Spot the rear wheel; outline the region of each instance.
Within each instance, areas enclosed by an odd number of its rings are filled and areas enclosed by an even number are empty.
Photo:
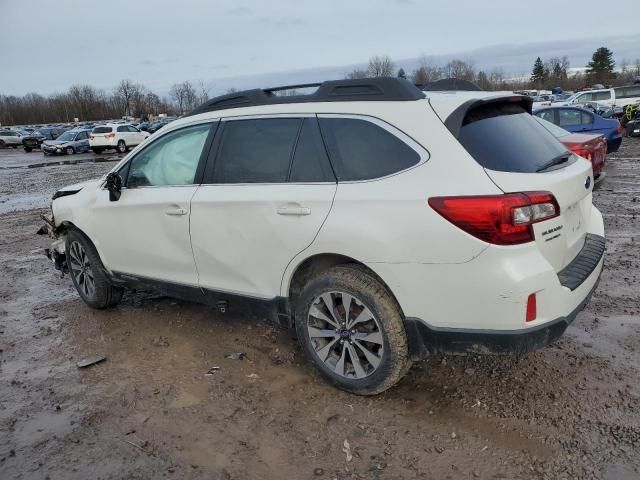
[[[119,140],[121,141],[118,141],[117,148],[118,153],[122,154],[126,152],[127,148],[127,147],[124,141],[123,140]]]
[[[104,267],[95,248],[89,239],[77,229],[72,229],[67,235],[65,248],[67,265],[74,285],[80,296],[87,305],[97,309],[103,309],[114,306],[122,300],[123,288],[112,285],[105,273]]]
[[[295,317],[296,331],[306,356],[328,381],[339,388],[358,394],[369,395],[380,393],[394,385],[405,375],[411,365],[405,329],[400,310],[394,299],[384,286],[368,272],[356,267],[338,266],[323,273],[309,282],[304,288],[296,302]]]
[[[5,148],[5,142],[2,140],[0,140],[0,148]]]

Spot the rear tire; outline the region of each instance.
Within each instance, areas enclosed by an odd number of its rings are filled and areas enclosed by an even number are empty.
[[[2,140],[0,140],[0,149],[5,148],[5,142]]]
[[[103,309],[115,306],[119,303],[123,295],[123,288],[112,284],[106,275],[104,267],[92,242],[80,230],[72,229],[67,233],[65,248],[67,264],[72,281],[82,300],[91,307],[97,309]]]
[[[119,140],[116,149],[119,152],[117,153],[123,154],[127,151],[127,147],[124,141],[123,140]]]
[[[356,266],[336,266],[314,278],[305,286],[295,303],[295,322],[297,335],[306,356],[326,380],[338,388],[360,395],[372,395],[380,393],[395,385],[407,372],[411,365],[406,334],[400,309],[395,300],[383,284],[368,272]],[[331,311],[327,306],[327,301],[332,304]],[[355,324],[357,317],[362,319]]]

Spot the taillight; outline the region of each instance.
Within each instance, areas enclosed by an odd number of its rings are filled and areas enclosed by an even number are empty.
[[[95,137],[92,135],[90,135],[89,138],[91,140],[93,140]]]
[[[622,134],[623,129],[622,128],[621,124],[618,120],[616,127],[616,129],[617,133]]]
[[[112,139],[115,138],[115,133],[109,133],[104,136],[108,139]]]
[[[515,245],[529,242],[535,239],[532,227],[533,224],[559,216],[560,208],[554,196],[548,192],[525,192],[521,193],[509,193],[501,195],[476,196],[434,197],[428,199],[429,205],[444,218],[466,232],[486,242],[498,245]]]

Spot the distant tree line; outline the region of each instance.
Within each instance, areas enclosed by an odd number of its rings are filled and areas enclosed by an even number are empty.
[[[29,93],[23,96],[0,95],[0,124],[5,125],[15,125],[69,122],[76,118],[83,120],[105,120],[130,116],[138,118],[163,113],[174,115],[187,112],[209,99],[209,88],[203,83],[195,85],[188,81],[172,85],[167,97],[161,97],[143,85],[124,79],[111,91],[107,92],[88,85],[71,86],[66,93],[58,93],[46,96],[35,93]],[[536,58],[530,75],[507,77],[501,68],[486,70],[477,68],[472,60],[454,59],[444,64],[439,64],[429,57],[422,55],[414,71],[408,73],[402,66],[397,66],[389,56],[372,56],[366,68],[354,70],[346,74],[346,78],[386,77],[395,76],[408,79],[416,84],[423,85],[445,78],[453,78],[472,81],[484,90],[550,89],[557,86],[567,90],[577,90],[597,84],[614,85],[629,83],[640,78],[640,58],[633,63],[623,59],[617,71],[612,52],[604,46],[594,52],[584,71],[570,72],[570,63],[567,57]],[[229,89],[228,94],[236,90]]]
[[[640,78],[640,59],[636,59],[633,65],[625,59],[621,63],[621,68],[616,72],[612,52],[604,46],[595,51],[584,71],[569,72],[570,64],[568,57],[552,57],[543,61],[541,57],[537,57],[530,76],[525,74],[508,78],[500,67],[489,70],[477,69],[473,60],[453,59],[445,64],[439,64],[427,56],[420,57],[417,68],[408,75],[401,65],[396,71],[396,65],[389,56],[375,56],[370,58],[367,68],[354,70],[346,74],[346,78],[352,79],[385,76],[395,76],[407,79],[418,85],[425,85],[444,78],[453,78],[472,81],[484,90],[499,90],[550,89],[558,86],[566,90],[577,90],[597,84],[610,85],[619,85],[629,83]]]
[[[127,116],[142,118],[163,113],[172,115],[185,113],[209,99],[209,90],[203,82],[196,86],[187,81],[175,84],[170,88],[168,97],[162,98],[143,85],[127,80],[122,80],[110,93],[87,85],[77,85],[70,87],[66,93],[58,93],[46,96],[35,93],[29,93],[23,96],[0,95],[0,124],[5,125],[16,125],[70,122],[76,117],[82,121],[115,119]]]

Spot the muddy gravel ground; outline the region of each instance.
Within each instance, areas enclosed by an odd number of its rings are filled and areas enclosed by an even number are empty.
[[[79,300],[68,277],[60,278],[41,253],[49,239],[35,235],[51,194],[60,186],[104,174],[114,163],[0,170],[0,474],[0,478],[37,479],[139,478],[222,479],[459,479],[575,478],[632,479],[640,478],[640,240],[640,139],[626,139],[622,149],[608,159],[606,180],[593,199],[604,215],[607,231],[607,261],[600,285],[589,305],[557,344],[522,357],[434,356],[416,365],[397,387],[377,397],[357,397],[328,387],[304,360],[290,332],[278,329],[258,318],[240,318],[149,292],[128,292],[120,306],[108,311],[93,311]],[[0,165],[23,165],[43,159],[41,155],[0,150]],[[106,356],[108,360],[80,371],[75,362],[94,353]],[[244,359],[225,358],[231,352],[246,352]]]

